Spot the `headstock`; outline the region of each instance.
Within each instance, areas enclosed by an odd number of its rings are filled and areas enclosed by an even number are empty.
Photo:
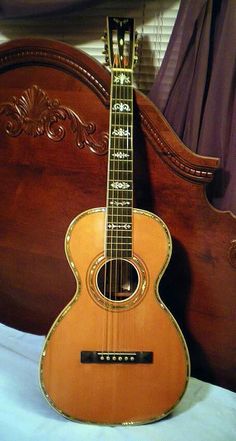
[[[105,47],[106,61],[111,69],[133,69],[134,64],[137,60],[137,34],[134,30],[134,18],[107,17],[107,33],[106,31],[103,38],[105,41]]]

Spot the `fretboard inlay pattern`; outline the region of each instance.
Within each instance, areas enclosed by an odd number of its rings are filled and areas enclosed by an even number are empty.
[[[133,228],[132,219],[133,197],[133,96],[133,85],[132,71],[127,70],[114,71],[112,75],[111,91],[110,130],[109,160],[108,171],[107,197],[106,236],[106,256],[112,258],[127,258],[132,257],[132,232]]]

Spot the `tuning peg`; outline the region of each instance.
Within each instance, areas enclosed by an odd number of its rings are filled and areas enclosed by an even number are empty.
[[[110,64],[109,61],[109,57],[106,53],[104,65],[107,66],[111,65]]]
[[[107,31],[104,31],[104,33],[101,38],[102,41],[107,41]]]
[[[110,66],[109,59],[110,58],[106,57],[104,63],[103,62],[104,66]]]
[[[103,52],[102,50],[102,54],[103,54],[107,55],[108,53],[108,47],[109,46],[105,45]]]

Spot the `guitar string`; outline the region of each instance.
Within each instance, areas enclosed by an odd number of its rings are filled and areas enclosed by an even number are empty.
[[[123,254],[124,244],[124,233],[123,229],[122,229],[120,241],[122,244],[121,246],[119,243],[121,263],[120,266],[120,281],[121,293],[123,293],[123,278],[124,258]],[[122,126],[123,130],[125,130],[124,117],[125,117],[124,112],[121,107],[124,99],[124,95],[125,89],[122,85],[122,87],[120,87],[120,110],[122,117]],[[124,175],[124,165],[126,161],[125,157],[124,156],[124,138],[122,141],[122,157],[120,161],[121,165],[121,182],[125,182]],[[124,205],[121,205],[121,211],[120,209],[121,214],[120,219],[121,217],[121,225],[125,226],[124,211]],[[121,202],[123,203],[124,201],[125,189],[122,189]],[[119,328],[118,335],[120,338],[120,334],[121,330]],[[124,342],[124,338],[120,339],[123,343]],[[126,349],[123,346],[122,350]],[[122,330],[123,332],[123,328],[122,326]]]
[[[131,172],[126,174],[130,176],[130,183],[132,192],[131,193],[132,201],[130,198],[130,207],[128,211],[127,221],[131,226],[130,232],[128,236],[128,241],[132,243],[128,247],[129,251],[128,256],[129,254],[129,259],[132,258],[132,253],[133,221],[132,217],[133,203],[133,122],[132,118],[133,112],[132,89],[133,85],[132,72],[130,72],[129,75],[130,82],[129,83],[129,88],[127,88],[130,109],[129,117],[127,120],[127,124],[129,121],[130,136],[130,140],[128,143],[130,157],[129,158],[131,162],[127,162],[127,168]],[[126,275],[128,282],[128,286],[130,291],[129,294],[132,295],[132,288],[133,290],[132,281],[132,273],[131,262],[127,266]],[[131,323],[127,323],[129,328],[127,331],[130,335]],[[130,251],[131,248],[131,253]]]
[[[112,190],[112,202],[113,200],[112,209],[112,223],[111,221],[112,229],[111,227],[112,235],[112,239],[110,247],[111,251],[110,253],[111,257],[110,266],[110,291],[109,296],[111,302],[113,300],[112,296],[114,295],[114,299],[116,300],[117,273],[117,258],[116,254],[117,244],[118,228],[114,227],[118,224],[117,214],[115,217],[114,210],[114,203],[117,198],[118,194],[118,190],[115,186],[115,182],[119,182],[116,179],[116,169],[118,165],[118,158],[114,155],[118,150],[120,142],[119,135],[118,138],[116,134],[117,126],[117,116],[116,107],[113,114],[113,107],[112,110],[112,116],[111,121],[114,132],[114,136],[112,145],[113,149],[112,157],[115,160],[111,162],[112,166],[112,178],[111,183],[113,183]],[[112,309],[110,315],[110,343],[111,351],[115,349],[114,342],[114,325],[115,315]],[[115,92],[114,95],[115,96],[114,103],[116,103],[119,89],[117,81],[114,83],[114,75],[113,77],[113,83],[112,87]],[[116,63],[117,68],[117,56],[114,60],[114,64]],[[114,291],[112,294],[112,290]]]
[[[112,110],[114,98],[114,73],[112,69],[111,73],[110,100],[110,109],[109,132],[109,149],[108,156],[107,179],[107,188],[106,211],[106,230],[105,253],[105,261],[103,289],[104,297],[105,297],[104,302],[106,299],[111,300],[111,288],[110,290],[111,282],[111,260],[113,244],[113,229],[109,227],[109,223],[112,227],[113,223],[113,204],[110,203],[114,200],[114,193],[113,186],[111,189],[111,184],[112,180],[111,178],[112,160],[112,148],[114,147],[114,143],[112,137]],[[109,343],[110,337],[109,333],[110,323],[110,312],[109,305],[106,303],[105,312],[104,340],[104,349],[102,352],[104,357],[104,352],[109,352]]]
[[[117,297],[117,293],[119,297],[119,277],[120,277],[118,273],[120,269],[118,261],[118,256],[119,252],[118,252],[120,236],[120,232],[119,225],[120,225],[119,206],[120,200],[122,200],[122,190],[119,190],[119,184],[116,193],[117,197],[116,200],[118,205],[116,205],[116,221],[117,229],[116,233],[115,250],[115,296],[116,303],[120,299]],[[122,137],[120,132],[119,134],[117,140],[117,144],[118,144],[116,152],[117,154],[116,158],[115,167],[116,172],[115,172],[117,179],[116,178],[117,183],[122,182],[122,178],[120,168],[120,163],[121,165],[123,160],[119,159],[118,153],[121,151],[122,145]],[[118,321],[119,315],[115,313],[116,322],[116,326],[114,330],[114,340],[116,343],[116,347],[118,351]],[[121,128],[121,115],[118,107],[115,111],[116,113],[116,126],[119,133]],[[117,82],[116,96],[117,100],[116,102],[120,103],[121,94],[122,90],[120,82]],[[118,56],[119,64],[119,68],[122,68],[120,56]],[[117,119],[118,121],[118,128],[117,125]]]
[[[107,173],[107,192],[106,196],[105,219],[105,231],[104,252],[105,260],[103,278],[104,276],[103,283],[103,288],[104,302],[107,297],[107,267],[108,249],[109,239],[108,235],[109,213],[110,190],[109,188],[110,178],[109,180],[110,172],[110,166],[111,144],[111,126],[109,121],[109,148],[108,152]],[[107,352],[108,344],[108,311],[106,307],[104,309],[105,318],[103,328],[103,340],[102,351],[102,355],[104,358],[104,352]],[[111,80],[110,92],[111,96],[110,97],[110,106],[112,106],[112,82]],[[112,80],[112,73],[111,78]],[[110,111],[111,113],[111,108]]]
[[[127,237],[127,233],[123,232],[122,244],[122,253],[121,251],[122,257],[122,275],[121,277],[124,284],[124,288],[125,288],[127,281],[127,273],[126,269],[127,265],[127,261],[123,259],[127,256],[124,255],[127,254],[123,251],[126,249],[127,240],[126,235]],[[126,141],[124,147],[125,153],[126,155],[128,154],[129,140],[128,119],[128,118],[124,110],[123,123],[124,128],[125,126],[126,134]],[[127,156],[123,159],[123,167],[122,167],[124,171],[123,175],[124,177],[124,182],[128,181],[127,178],[127,173],[125,173],[125,169],[127,169],[128,160],[127,162],[128,157]],[[125,99],[121,102],[126,102],[128,89],[128,84],[126,84],[126,85],[123,89],[123,96],[121,97]],[[123,206],[122,215],[122,221],[123,225],[127,224],[127,220],[125,214],[125,205]],[[126,190],[124,190],[125,197],[123,197],[123,201],[128,198],[127,197],[128,193],[126,188]],[[124,345],[125,344],[125,340],[123,335],[122,341]],[[127,76],[128,78],[128,74],[127,72]],[[124,332],[124,328],[122,331]],[[126,349],[124,346],[124,350]]]
[[[117,301],[118,279],[118,260],[117,250],[118,246],[117,246],[119,235],[119,222],[118,211],[120,210],[115,209],[114,224],[117,227],[114,227],[114,246],[113,259],[114,257],[112,268],[115,267],[114,276],[114,300]],[[118,188],[114,187],[116,196],[114,201],[119,202],[119,181],[120,177],[119,168],[119,160],[118,156],[114,156],[115,160],[113,163],[114,165],[114,183],[117,182],[117,187]],[[115,135],[115,145],[114,154],[118,153],[120,149],[121,140],[119,135],[120,125],[120,116],[115,106],[115,112],[114,110],[115,118],[115,130],[118,131],[118,135]],[[113,350],[117,349],[115,344],[116,340],[116,330],[115,323],[117,316],[114,312],[113,315]],[[115,97],[116,95],[115,105],[119,99],[120,93],[120,87],[117,81],[116,86],[115,91],[116,89]],[[120,58],[118,54],[118,59],[119,63],[118,67],[120,68]]]
[[[132,128],[132,114],[130,114],[129,117],[130,136],[129,147],[129,152],[130,154],[129,159],[132,161],[127,164],[130,164],[129,170],[132,172],[128,174],[132,180],[133,172],[132,174],[133,149]],[[130,208],[128,211],[129,215],[128,216],[128,221],[131,225],[131,229],[129,235],[129,243],[132,236],[132,230],[133,226],[132,219],[132,202],[130,199]],[[127,275],[128,285],[130,291],[130,295],[132,295],[131,289],[132,290],[131,269],[130,264],[129,264],[126,271]],[[128,95],[130,107],[130,111],[132,111],[132,103],[131,99],[132,87],[132,75],[130,72],[129,76],[130,80],[130,85],[128,89],[129,92]],[[130,182],[132,191],[131,196],[133,195],[133,183],[131,179]],[[130,333],[130,324],[128,324],[129,326],[129,335]],[[130,245],[129,244],[128,249],[130,249]],[[128,253],[130,259],[130,253]],[[131,246],[132,248],[132,243]]]
[[[122,278],[124,281],[124,290],[127,285],[129,279],[128,276],[128,270],[127,272],[128,264],[126,258],[127,258],[126,254],[127,244],[127,237],[129,237],[128,228],[124,234],[122,250],[122,259],[123,263],[122,268]],[[124,110],[123,124],[126,130],[126,137],[125,154],[129,155],[129,123],[128,125],[129,120],[128,116]],[[123,167],[124,173],[124,183],[126,180],[128,184],[128,159],[131,157],[126,156],[126,160],[124,157]],[[129,88],[128,81],[123,89],[124,99],[124,103],[125,105],[129,96]],[[129,225],[128,219],[125,208],[123,208],[122,215],[122,219],[123,225]],[[128,193],[127,189],[124,191],[125,195],[125,199],[128,199]],[[122,340],[124,345],[126,339],[123,336]],[[129,78],[129,75],[127,71],[127,78]],[[129,209],[126,211],[129,212]],[[125,331],[123,328],[123,332]]]
[[[109,247],[110,260],[109,269],[109,300],[112,301],[112,287],[115,287],[115,282],[113,278],[113,274],[114,258],[113,260],[114,252],[114,246],[116,237],[114,213],[115,188],[115,186],[111,186],[115,181],[116,156],[114,156],[116,149],[116,137],[115,133],[116,125],[116,112],[115,108],[113,114],[113,103],[115,103],[117,98],[117,87],[114,81],[115,75],[113,70],[112,81],[112,97],[113,97],[111,113],[111,143],[110,147],[112,148],[110,165],[112,169],[112,177],[110,177],[110,191],[112,187],[111,195],[112,193],[112,203],[113,201],[111,212],[111,239]],[[110,321],[110,329],[109,336],[110,352],[113,348],[113,318],[114,316],[111,308],[109,315]],[[116,61],[114,56],[114,58],[114,68]],[[115,159],[113,162],[112,159]],[[114,137],[113,135],[114,130]],[[109,353],[109,347],[108,350]]]

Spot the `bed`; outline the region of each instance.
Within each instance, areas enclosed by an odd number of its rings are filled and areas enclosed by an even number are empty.
[[[160,441],[181,441],[185,440],[198,441],[235,441],[236,431],[236,394],[231,391],[191,377],[186,394],[178,406],[171,415],[158,422],[143,426],[119,426],[111,427],[83,424],[70,421],[57,414],[48,404],[41,393],[38,378],[38,363],[44,337],[26,333],[4,325],[0,325],[0,441],[40,441],[44,440],[51,441],[69,440],[74,441],[99,441],[113,440],[118,441],[126,440],[133,441]]]

